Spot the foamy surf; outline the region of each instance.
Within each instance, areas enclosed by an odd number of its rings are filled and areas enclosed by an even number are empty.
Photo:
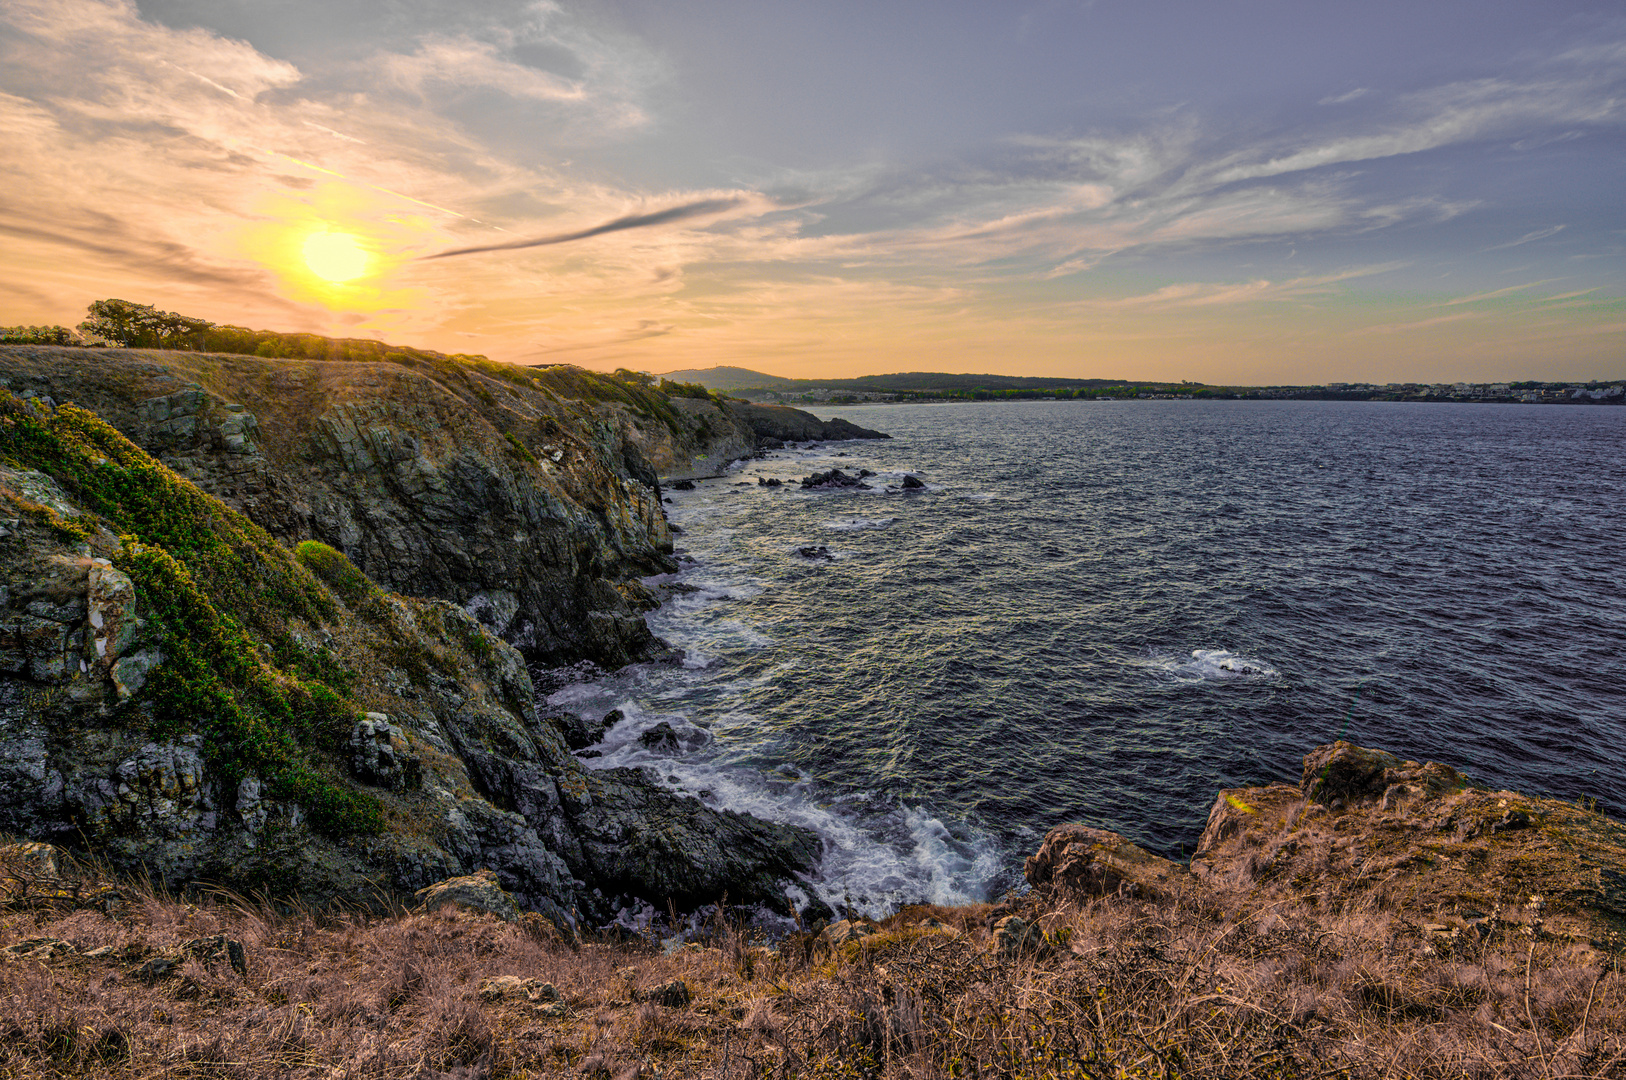
[[[1279,678],[1279,672],[1262,660],[1245,656],[1223,649],[1195,649],[1187,656],[1179,654],[1155,653],[1134,661],[1139,665],[1182,682],[1196,682],[1246,680],[1269,680]]]

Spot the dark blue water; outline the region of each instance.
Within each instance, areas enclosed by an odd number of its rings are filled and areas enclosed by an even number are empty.
[[[594,764],[655,764],[667,781],[719,804],[817,827],[829,845],[815,890],[879,910],[904,900],[981,898],[1020,881],[1020,860],[1051,825],[1075,820],[1109,828],[1174,858],[1195,843],[1217,787],[1298,778],[1304,752],[1339,735],[1410,758],[1447,761],[1484,783],[1626,809],[1626,409],[1306,402],[1040,402],[828,409],[896,437],[781,453],[671,497],[690,559],[678,582],[697,587],[652,616],[655,631],[690,651],[683,668],[641,668],[560,692],[555,702],[593,713],[619,706],[628,713]],[[834,466],[875,470],[870,492],[818,493],[757,487],[756,476],[793,479]],[[645,749],[635,735],[665,719],[684,735],[686,751],[670,756]],[[894,492],[906,470],[928,481],[922,493]],[[835,558],[809,561],[796,548],[823,543]]]

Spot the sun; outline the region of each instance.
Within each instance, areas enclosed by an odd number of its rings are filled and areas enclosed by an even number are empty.
[[[335,284],[352,281],[366,273],[373,258],[357,237],[346,232],[320,231],[310,235],[303,244],[302,254],[307,267],[318,277]]]

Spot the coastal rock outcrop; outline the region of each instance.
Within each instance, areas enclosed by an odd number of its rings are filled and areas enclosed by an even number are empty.
[[[536,709],[531,664],[573,657],[610,665],[662,652],[639,617],[654,595],[623,575],[665,566],[666,531],[652,487],[624,473],[623,451],[600,421],[477,372],[429,375],[403,364],[353,364],[117,351],[41,359],[26,349],[0,349],[0,378],[53,389],[0,401],[0,832],[89,851],[176,888],[202,879],[321,902],[413,891],[485,868],[516,902],[561,922],[608,919],[618,896],[701,904],[721,898],[785,907],[784,879],[806,870],[819,853],[811,832],[716,811],[635,771],[590,772],[573,757],[560,724]],[[398,582],[428,581],[413,559],[462,565],[440,597],[415,598],[383,587],[336,546],[303,537],[336,521],[353,523],[329,534]],[[340,439],[319,421],[363,408],[397,419]],[[154,457],[94,413],[66,402],[83,391],[169,459]],[[228,385],[259,414],[253,424],[205,385]],[[414,489],[405,478],[432,473],[446,483]],[[509,440],[531,403],[530,426]],[[169,389],[187,373],[201,385]]]
[[[1190,877],[1186,868],[1142,849],[1117,834],[1079,824],[1070,824],[1051,829],[1035,854],[1026,860],[1024,870],[1027,881],[1037,890],[1044,889],[1066,899],[1079,900],[1093,896],[1110,895],[1164,897]]]
[[[0,387],[87,407],[177,473],[246,515],[286,545],[317,539],[343,552],[376,583],[403,594],[455,602],[535,661],[560,665],[587,658],[607,668],[668,655],[618,587],[627,580],[676,568],[651,469],[639,447],[616,434],[627,408],[618,402],[566,402],[543,385],[499,377],[468,365],[427,365],[402,355],[399,362],[329,362],[136,350],[0,347]]]
[[[1301,899],[1323,909],[1372,907],[1461,931],[1516,912],[1539,914],[1544,932],[1587,939],[1613,935],[1618,947],[1626,930],[1626,825],[1573,803],[1482,788],[1446,764],[1415,762],[1341,741],[1316,748],[1306,756],[1301,782],[1220,791],[1191,862],[1192,875],[1207,887],[1243,890],[1255,896]]]
[[[760,404],[730,399],[727,403],[730,413],[750,428],[758,440],[772,440],[778,442],[805,441],[825,441],[855,439],[887,439],[889,435],[861,427],[841,418],[823,421],[806,412],[786,406]]]
[[[1188,868],[1146,852],[1117,834],[1075,823],[1052,829],[1025,867],[1027,880],[1040,895],[1076,901],[1102,895],[1168,897],[1189,889],[1250,903],[1295,903],[1325,914],[1372,910],[1407,920],[1420,933],[1488,936],[1499,926],[1619,952],[1626,948],[1626,825],[1576,804],[1479,787],[1448,765],[1403,760],[1392,754],[1341,741],[1315,748],[1305,757],[1301,783],[1221,790]]]

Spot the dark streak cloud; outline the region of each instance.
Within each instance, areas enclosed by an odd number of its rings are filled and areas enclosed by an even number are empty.
[[[423,257],[423,259],[437,259],[453,256],[554,245],[618,231],[665,224],[690,218],[725,211],[741,204],[744,200],[739,197],[704,200],[645,214],[627,215],[584,230],[532,239],[448,250]]]

